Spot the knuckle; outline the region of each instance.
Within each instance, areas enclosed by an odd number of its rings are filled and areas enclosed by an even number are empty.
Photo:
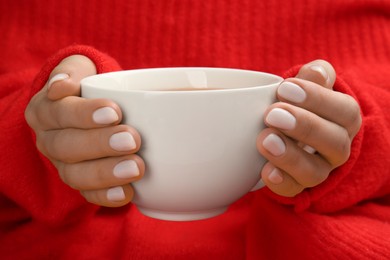
[[[106,189],[103,189],[99,190],[87,190],[81,191],[82,194],[85,199],[90,203],[100,206],[110,206],[110,202],[107,199],[107,191]]]
[[[287,183],[286,184],[284,187],[283,192],[283,196],[288,197],[293,197],[300,193],[304,190],[305,187],[296,182],[296,181],[292,179],[290,180],[286,180]]]
[[[50,155],[48,151],[47,146],[45,144],[45,138],[43,133],[39,132],[37,132],[36,135],[36,146],[39,152],[40,152],[44,155],[48,157],[50,157]]]
[[[296,177],[296,180],[299,184],[300,185],[304,187],[313,187],[317,185],[322,182],[325,177],[324,176],[324,171],[319,167],[315,167],[305,168],[301,167],[299,173],[295,173]]]
[[[50,118],[54,119],[53,120],[54,125],[55,124],[57,128],[61,129],[65,127],[64,126],[62,122],[62,116],[60,116],[61,114],[60,109],[58,104],[59,104],[58,102],[54,102],[49,111]],[[71,115],[71,113],[68,113],[68,115]],[[67,118],[66,116],[65,118]]]
[[[74,150],[72,149],[67,148],[67,147],[71,147],[73,146],[68,144],[66,140],[73,140],[68,138],[67,137],[67,133],[64,131],[52,131],[54,132],[50,133],[50,137],[46,138],[46,143],[48,143],[49,144],[45,146],[47,151],[48,155],[56,159],[65,163],[73,163],[77,162],[73,159]]]
[[[314,118],[310,116],[304,116],[303,120],[302,118],[302,123],[299,124],[300,130],[300,137],[299,139],[303,141],[309,140],[314,131],[316,123]]]
[[[52,139],[50,143],[50,145],[46,146],[47,151],[49,155],[55,158],[59,159],[63,161],[63,158],[62,158],[64,154],[62,153],[61,152],[61,148],[59,147],[63,147],[59,144],[58,138],[59,134],[55,133],[55,136],[50,139]]]
[[[314,174],[313,169],[305,167],[308,164],[303,162],[304,158],[300,153],[294,152],[288,154],[282,164],[291,166],[295,165],[296,167],[289,168],[287,175],[291,178],[291,180],[287,179],[287,184],[284,184],[289,186],[288,189],[294,190],[298,187],[302,186],[303,187],[310,187],[314,185],[318,182],[316,174]]]
[[[315,158],[318,158],[318,155],[311,155],[310,157],[302,156],[302,154],[297,152],[291,154],[286,162],[286,165],[296,165],[296,167],[290,168],[289,176],[295,180],[294,186],[303,187],[312,187],[316,186],[324,181],[328,177],[331,170],[328,163],[325,164]]]
[[[290,197],[294,197],[302,192],[305,188],[305,187],[299,185],[295,185],[291,192],[289,192],[291,193],[287,195]]]
[[[101,205],[100,198],[98,195],[98,192],[93,190],[81,190],[80,192],[82,196],[86,199],[87,202],[97,205]]]
[[[345,130],[344,130],[342,135],[341,135],[339,143],[338,141],[338,146],[336,149],[337,152],[336,153],[337,155],[333,161],[332,164],[334,167],[337,167],[343,164],[349,159],[351,147],[351,140],[349,135],[347,131]]]
[[[26,121],[29,126],[35,130],[43,127],[41,125],[42,120],[42,116],[40,112],[41,109],[42,111],[42,105],[40,101],[41,100],[38,96],[39,94],[38,92],[31,100],[27,106],[24,112],[24,116]]]
[[[74,178],[72,178],[73,174],[73,168],[71,165],[67,164],[62,164],[62,166],[60,166],[56,169],[58,169],[59,175],[62,181],[66,184],[72,188],[76,190],[80,190],[80,188],[77,183],[77,182],[74,181]]]
[[[340,150],[341,154],[340,162],[339,166],[340,165],[346,162],[349,158],[351,150],[351,140],[348,133],[345,131],[344,137],[344,141],[342,141]]]
[[[314,187],[320,184],[328,178],[330,171],[330,170],[324,167],[319,167],[307,173],[308,178],[306,179],[305,183],[302,183],[303,186],[308,187]]]
[[[295,165],[299,164],[302,159],[301,154],[297,152],[288,152],[288,153],[285,157],[285,162],[283,162],[287,165]]]
[[[102,184],[109,183],[110,181],[108,178],[108,174],[107,176],[106,171],[104,165],[101,165],[101,167],[96,168],[95,167],[93,171],[92,169],[91,177],[95,178],[96,179],[92,182],[95,183]],[[90,166],[93,167],[93,166],[94,165]]]
[[[30,103],[29,104],[25,110],[24,112],[24,116],[28,125],[31,127],[33,127],[35,124],[36,120],[36,116],[34,112],[33,111],[33,105],[34,104]]]
[[[353,97],[349,96],[348,97],[350,100],[350,105],[349,107],[350,111],[348,117],[347,127],[350,128],[353,136],[357,133],[360,128],[362,121],[361,112],[360,107],[358,103]]]
[[[289,183],[284,183],[286,184],[281,187],[272,187],[271,190],[275,193],[282,196],[287,197],[294,197],[300,193],[306,188],[293,181],[286,181]]]

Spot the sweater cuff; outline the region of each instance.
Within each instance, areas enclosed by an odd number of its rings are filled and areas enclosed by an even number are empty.
[[[46,83],[53,69],[64,59],[69,56],[74,55],[82,55],[88,57],[95,65],[98,74],[108,72],[121,70],[120,66],[113,58],[106,54],[97,50],[91,46],[81,45],[72,45],[60,50],[49,58],[35,79],[30,93],[31,97],[41,89]]]
[[[326,181],[313,188],[308,188],[299,194],[292,198],[288,197],[284,197],[276,194],[266,187],[263,189],[263,193],[282,204],[291,205],[295,207],[295,211],[300,212],[309,209],[316,212],[330,212],[339,210],[346,206],[349,203],[345,201],[341,202],[330,201],[329,203],[326,203],[323,198],[332,193],[338,186],[342,182],[348,177],[359,156],[363,140],[364,126],[363,124],[360,130],[353,140],[351,148],[350,156],[347,162],[332,171]],[[342,79],[337,78],[334,85],[334,90],[350,95],[357,100],[356,96],[350,87]],[[284,74],[284,78],[295,77],[302,65],[296,65]],[[349,184],[352,185],[356,185],[356,182]]]

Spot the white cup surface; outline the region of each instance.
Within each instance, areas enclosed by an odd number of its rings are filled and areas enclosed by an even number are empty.
[[[138,154],[145,160],[146,168],[144,176],[141,180],[131,184],[135,191],[133,202],[144,215],[159,219],[181,221],[196,220],[212,217],[223,213],[228,206],[251,190],[260,180],[260,171],[266,160],[258,152],[256,146],[257,135],[264,127],[263,114],[267,107],[276,101],[276,89],[282,80],[280,76],[259,72],[233,69],[215,68],[185,68],[166,68],[133,70],[108,73],[91,76],[82,80],[82,96],[88,98],[110,98],[119,105],[123,114],[123,123],[131,126],[138,130],[142,138],[142,146]],[[183,88],[195,90],[182,91]]]

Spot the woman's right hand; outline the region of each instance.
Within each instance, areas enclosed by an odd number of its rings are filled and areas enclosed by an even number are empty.
[[[25,112],[25,118],[36,135],[37,147],[56,167],[62,180],[71,187],[80,191],[87,201],[101,206],[116,207],[125,205],[132,200],[134,192],[130,183],[139,180],[143,175],[145,168],[143,160],[135,154],[139,150],[141,143],[141,137],[135,129],[129,126],[120,124],[122,117],[120,108],[112,101],[105,99],[85,99],[80,97],[80,79],[97,73],[94,63],[87,57],[80,55],[74,55],[66,58],[53,70],[47,83],[31,100]]]

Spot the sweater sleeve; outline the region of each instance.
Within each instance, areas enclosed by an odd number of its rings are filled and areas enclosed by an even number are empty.
[[[73,45],[59,51],[50,57],[41,69],[31,69],[27,71],[11,73],[0,77],[1,84],[9,87],[2,92],[0,109],[4,112],[1,125],[0,148],[3,152],[0,160],[2,167],[0,178],[0,232],[27,221],[37,221],[55,225],[68,222],[86,215],[87,212],[95,211],[97,207],[86,202],[78,192],[70,188],[61,181],[54,166],[44,156],[40,154],[35,145],[35,135],[24,120],[24,111],[32,96],[40,90],[47,81],[51,71],[67,56],[78,54],[87,56],[95,63],[98,73],[120,70],[118,63],[111,57],[89,46]]]
[[[86,56],[94,62],[98,74],[101,73],[120,70],[121,68],[119,64],[111,57],[107,54],[101,52],[92,47],[83,45],[73,45],[66,48],[60,50],[55,54],[48,59],[46,63],[43,67],[40,72],[36,77],[33,84],[32,90],[32,94],[34,94],[41,89],[48,79],[51,72],[63,59],[69,56],[78,54]]]
[[[359,103],[363,120],[362,127],[353,141],[349,159],[346,163],[332,171],[327,180],[314,188],[307,189],[293,198],[288,198],[276,195],[267,188],[262,190],[265,194],[282,203],[295,206],[296,211],[310,210],[324,213],[337,211],[354,205],[363,201],[377,199],[390,194],[390,103],[390,84],[388,80],[388,71],[390,71],[390,64],[363,64],[344,70],[340,70],[334,86],[335,91],[343,92],[355,98]],[[290,77],[295,76],[300,66],[296,66],[287,72],[285,76]]]

